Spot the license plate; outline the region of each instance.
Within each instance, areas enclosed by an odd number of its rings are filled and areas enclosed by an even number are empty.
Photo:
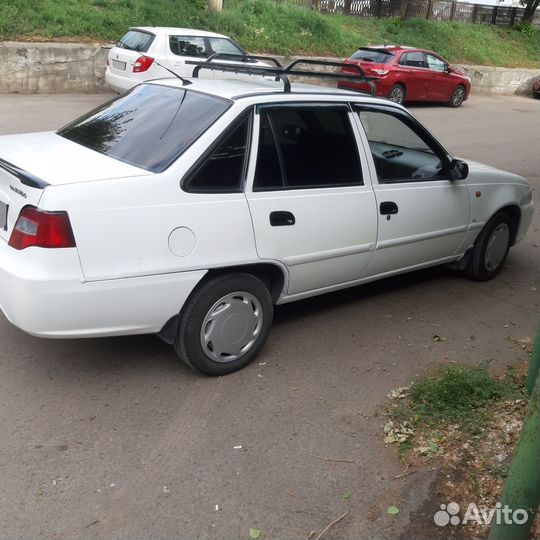
[[[126,67],[126,62],[124,62],[116,60],[112,60],[112,66],[116,69],[120,70],[125,71]]]
[[[0,230],[7,230],[7,221],[8,205],[0,201]]]

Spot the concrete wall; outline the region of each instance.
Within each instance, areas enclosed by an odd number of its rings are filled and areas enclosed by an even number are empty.
[[[0,93],[95,93],[109,91],[104,80],[104,75],[108,47],[97,44],[51,43],[2,42],[0,46]],[[539,70],[460,65],[456,66],[472,78],[473,92],[485,94],[530,94],[533,80],[538,74]],[[285,64],[292,59],[278,57],[281,62]]]
[[[104,73],[108,49],[100,45],[69,43],[46,43],[2,42],[0,46],[0,93],[94,93],[108,91],[104,79]]]

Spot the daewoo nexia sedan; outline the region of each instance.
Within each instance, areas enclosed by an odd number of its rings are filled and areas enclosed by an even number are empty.
[[[182,360],[200,372],[218,376],[238,370],[256,357],[270,331],[274,306],[425,267],[451,263],[479,281],[493,278],[502,268],[510,247],[525,237],[533,211],[530,184],[520,176],[454,157],[402,106],[374,97],[322,87],[246,80],[165,79],[140,85],[55,132],[0,136],[0,307],[15,326],[38,337],[63,338],[155,333],[173,345]]]
[[[344,62],[350,66],[360,66],[367,75],[373,77],[377,95],[401,104],[407,101],[421,101],[442,102],[451,107],[459,107],[468,98],[471,87],[470,78],[460,72],[435,52],[407,47],[406,46],[374,46],[361,48]],[[365,83],[349,80],[338,83],[339,88],[363,91],[369,91],[369,87]],[[347,74],[352,71],[351,67],[344,66],[342,71]]]

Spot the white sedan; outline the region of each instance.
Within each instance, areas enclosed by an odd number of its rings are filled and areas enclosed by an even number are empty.
[[[185,62],[192,61],[217,61],[229,64],[263,66],[268,65],[250,55],[229,37],[215,33],[192,29],[164,27],[132,27],[108,53],[105,80],[112,90],[121,93],[144,81],[171,76],[171,71],[182,77],[191,77],[194,68]],[[205,72],[200,75],[206,77],[213,77],[212,72]],[[228,76],[238,78],[242,76],[232,74]],[[219,78],[228,78],[227,74],[223,75]]]
[[[272,324],[273,306],[430,266],[449,263],[478,280],[492,279],[502,268],[510,247],[525,237],[532,215],[531,187],[525,178],[480,164],[456,159],[403,107],[381,99],[316,86],[294,85],[288,93],[280,82],[193,80],[168,79],[142,84],[57,131],[0,137],[0,307],[14,325],[37,337],[66,338],[154,333],[173,345],[182,360],[200,372],[217,375],[233,372],[252,361],[261,349]]]

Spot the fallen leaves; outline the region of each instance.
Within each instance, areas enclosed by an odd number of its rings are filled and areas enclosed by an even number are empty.
[[[403,443],[410,439],[414,433],[414,430],[409,422],[406,421],[401,423],[395,422],[391,420],[386,423],[384,427],[384,431],[385,435],[384,442],[388,444],[397,443]]]

